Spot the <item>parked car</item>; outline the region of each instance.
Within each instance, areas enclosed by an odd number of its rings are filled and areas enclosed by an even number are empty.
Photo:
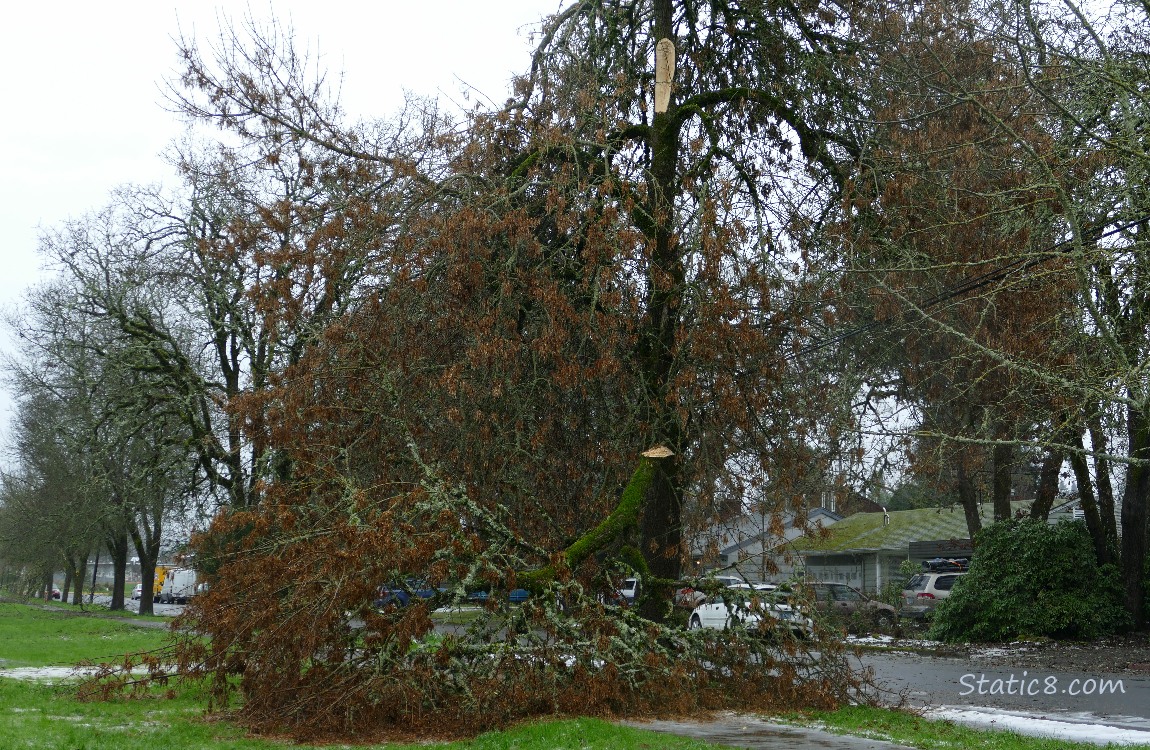
[[[134,600],[142,600],[143,588],[142,582],[141,584],[136,584],[131,597]]]
[[[863,618],[883,629],[891,628],[897,620],[898,612],[895,607],[868,597],[847,584],[826,582],[811,582],[803,585],[811,591],[814,607],[821,612],[847,618]]]
[[[710,576],[703,578],[695,579],[675,591],[674,602],[676,606],[692,609],[705,601],[708,596],[707,592],[719,587],[726,587],[743,586],[747,583],[743,578],[735,576]]]
[[[411,597],[407,590],[401,587],[390,586],[381,586],[377,588],[376,597],[373,601],[373,606],[379,610],[390,605],[401,607],[405,606],[410,603]]]
[[[519,604],[527,600],[530,596],[530,592],[526,589],[518,588],[507,593],[507,602],[514,604]],[[485,603],[492,595],[485,591],[478,591],[467,594],[467,601],[474,603]]]
[[[723,630],[736,627],[759,628],[770,634],[784,630],[799,638],[809,637],[813,632],[813,622],[787,600],[786,595],[770,584],[749,584],[743,583],[727,587],[724,591],[711,595],[703,602],[694,608],[688,619],[688,629],[709,628]],[[764,617],[772,621],[766,624]]]
[[[51,592],[51,598],[54,600],[60,600],[62,597],[61,591],[53,585]]]
[[[430,599],[437,594],[445,592],[445,588],[434,587],[424,581],[411,579],[401,584],[397,583],[390,586],[380,586],[377,590],[377,596],[373,603],[375,607],[380,608],[390,605],[405,606],[411,602],[413,598],[418,599]]]
[[[601,603],[624,607],[633,605],[639,593],[641,584],[637,577],[630,577],[619,580],[609,576],[607,588],[598,595],[598,599]]]
[[[911,578],[902,592],[903,604],[899,612],[902,617],[922,620],[932,614],[939,601],[948,597],[959,578],[968,572],[969,560],[964,558],[956,559],[939,559],[923,562],[924,570]]]

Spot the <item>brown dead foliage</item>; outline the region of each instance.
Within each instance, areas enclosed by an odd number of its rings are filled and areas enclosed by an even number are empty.
[[[671,716],[718,710],[771,710],[835,706],[855,694],[861,679],[849,669],[840,643],[822,638],[806,641],[752,631],[690,631],[642,619],[634,609],[603,605],[595,594],[602,589],[594,564],[577,571],[561,570],[556,581],[517,606],[500,597],[524,565],[528,548],[507,531],[500,518],[474,507],[464,494],[429,475],[423,486],[395,496],[360,496],[353,511],[320,504],[267,504],[257,511],[221,516],[201,542],[201,565],[210,572],[210,590],[193,601],[178,622],[179,637],[172,654],[148,656],[149,676],[130,676],[131,662],[106,669],[83,688],[89,698],[166,683],[170,673],[184,680],[206,680],[218,709],[239,698],[238,720],[259,734],[285,734],[302,741],[368,740],[472,735],[535,717],[587,715],[610,717]],[[430,600],[403,606],[378,603],[378,585],[408,581],[418,570],[443,590]],[[491,584],[488,602],[468,625],[437,626],[430,613],[433,606],[459,604],[466,592]]]

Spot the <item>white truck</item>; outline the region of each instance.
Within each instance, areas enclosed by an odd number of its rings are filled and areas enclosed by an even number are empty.
[[[168,571],[160,592],[159,599],[161,603],[169,604],[173,603],[186,604],[188,600],[196,594],[196,573],[193,569],[175,568]]]

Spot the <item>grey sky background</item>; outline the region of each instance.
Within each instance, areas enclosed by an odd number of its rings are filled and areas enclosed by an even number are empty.
[[[39,230],[101,208],[117,184],[170,182],[174,179],[161,153],[184,132],[184,122],[163,107],[162,83],[179,69],[174,38],[182,34],[207,42],[217,37],[221,24],[251,20],[263,25],[273,18],[293,29],[298,48],[306,47],[333,76],[343,71],[342,103],[353,118],[385,117],[400,107],[405,91],[464,102],[463,90],[502,102],[511,77],[530,66],[531,34],[543,16],[558,9],[561,0],[422,0],[377,0],[373,2],[266,0],[247,3],[135,0],[100,3],[68,1],[12,4],[0,25],[0,152],[3,162],[0,199],[0,307],[15,310],[24,292],[45,276],[36,249]],[[6,441],[12,413],[12,395],[0,383],[0,442]],[[0,346],[11,355],[14,345],[5,329]]]

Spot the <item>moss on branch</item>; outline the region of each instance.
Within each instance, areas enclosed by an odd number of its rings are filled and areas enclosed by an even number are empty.
[[[645,456],[640,457],[639,464],[622,494],[619,503],[608,516],[570,545],[563,553],[563,563],[570,569],[577,566],[589,557],[636,528],[646,495],[655,475],[654,462],[659,459]],[[522,574],[518,578],[518,584],[524,588],[536,592],[555,579],[556,565],[549,565],[543,568]],[[641,574],[646,570],[646,563],[638,549],[627,545],[621,552],[621,557]]]

